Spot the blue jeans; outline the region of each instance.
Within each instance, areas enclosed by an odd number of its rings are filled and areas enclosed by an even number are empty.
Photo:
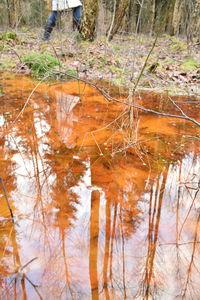
[[[71,10],[73,10],[73,19],[75,23],[75,24],[79,25],[80,23],[80,22],[82,15],[82,6],[77,6],[79,7],[75,7]],[[54,27],[56,24],[58,13],[58,11],[52,11],[51,15],[48,18],[47,22],[50,26]]]

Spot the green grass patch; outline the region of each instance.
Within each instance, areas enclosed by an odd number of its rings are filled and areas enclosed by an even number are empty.
[[[33,53],[32,54],[26,55],[23,60],[24,63],[30,68],[31,72],[35,73],[36,74],[43,74],[50,71],[55,67],[60,65],[60,62],[54,57],[47,54]]]
[[[191,59],[191,61],[187,61],[181,64],[181,69],[185,71],[191,71],[196,70],[199,66],[199,65],[196,61],[192,61]]]
[[[7,40],[11,39],[12,40],[16,40],[17,38],[17,34],[12,32],[8,32],[6,33],[0,34],[0,40]]]

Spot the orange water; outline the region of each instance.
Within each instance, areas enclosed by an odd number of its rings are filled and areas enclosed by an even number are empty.
[[[93,88],[82,83],[68,82],[51,85],[42,83],[32,92],[37,83],[25,77],[5,77],[1,80],[0,109],[0,148],[0,174],[2,181],[0,188],[0,299],[168,299],[199,299],[200,242],[199,233],[200,209],[200,137],[200,129],[194,124],[184,120],[167,118],[136,111],[131,135],[130,130],[129,115],[124,105],[106,101],[102,95]],[[179,113],[167,100],[167,95],[155,95],[146,93],[136,100],[138,105],[171,113]],[[180,104],[181,108],[189,115],[199,121],[199,104],[198,103]],[[5,197],[9,200],[15,218],[13,225]],[[178,97],[176,101],[195,101],[196,99]]]

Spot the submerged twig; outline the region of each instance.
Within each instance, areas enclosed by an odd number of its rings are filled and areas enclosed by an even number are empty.
[[[31,263],[37,259],[39,258],[37,257],[35,257],[29,261],[24,265],[20,268],[19,268],[17,272],[16,271],[17,274],[23,271],[24,267],[25,268]]]
[[[11,206],[10,205],[7,194],[6,190],[2,177],[0,177],[0,182],[3,190],[7,205],[9,209],[10,213],[13,223],[14,223],[14,217]]]
[[[14,280],[15,282],[20,274],[24,277],[24,278],[28,280],[28,281],[35,289],[36,291],[37,285],[33,284],[23,271],[28,265],[37,259],[39,258],[37,257],[36,257],[32,259],[24,265],[20,267],[17,271],[11,274],[13,277],[10,282],[7,288],[5,289],[7,290],[9,289],[13,282]],[[38,294],[38,291],[35,292]],[[42,297],[40,296],[41,298],[39,299],[42,299]],[[38,297],[40,295],[39,293]]]
[[[50,76],[49,72],[47,75],[43,77],[31,92],[28,97],[26,101],[23,106],[23,107],[13,122],[14,124],[17,120],[23,113],[29,101],[36,90],[41,83]]]
[[[186,115],[186,113],[181,109],[177,103],[178,102],[175,102],[170,96],[169,99],[176,108],[181,112],[182,116],[183,116],[188,120],[192,121],[193,122],[197,125],[198,125],[199,127],[200,123]]]

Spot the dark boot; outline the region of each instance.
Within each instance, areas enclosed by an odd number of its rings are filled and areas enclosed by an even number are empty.
[[[50,40],[50,36],[53,29],[55,25],[55,23],[48,21],[47,22],[45,27],[45,31],[42,39],[44,41],[48,41]]]
[[[81,20],[76,20],[78,19],[73,18],[73,28],[74,32],[76,29],[80,32],[80,30]]]

